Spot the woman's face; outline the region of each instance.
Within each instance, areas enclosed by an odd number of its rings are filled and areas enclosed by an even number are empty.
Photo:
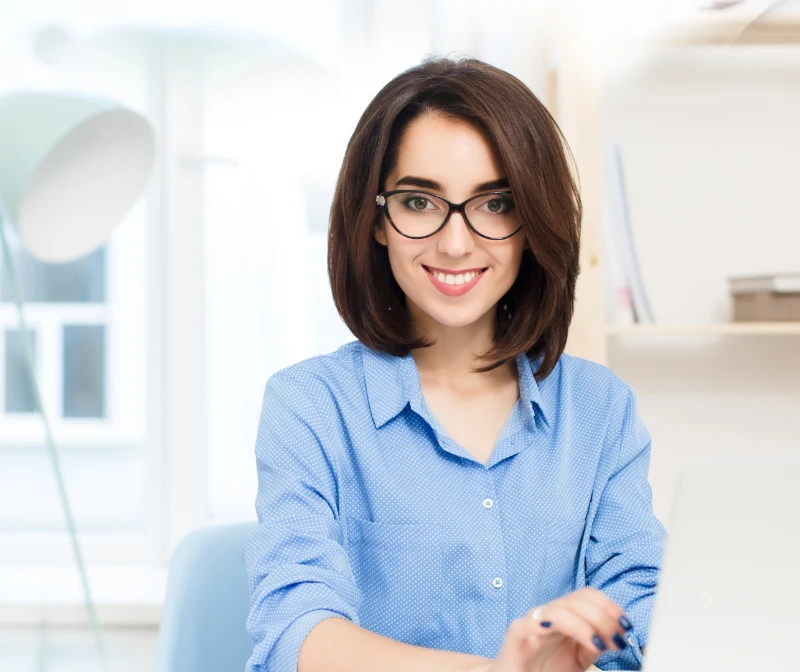
[[[416,240],[401,236],[383,214],[374,239],[386,246],[393,274],[406,297],[411,316],[418,322],[425,322],[425,314],[443,326],[461,327],[473,324],[482,319],[492,320],[496,304],[511,287],[519,271],[523,250],[527,245],[522,231],[504,240],[489,240],[478,235],[469,228],[460,213],[453,212],[444,228],[431,237]],[[477,186],[506,177],[482,134],[473,125],[427,113],[410,122],[399,148],[396,168],[386,177],[385,190],[404,189],[420,189],[437,194],[454,203],[460,203],[477,193],[499,190],[508,191],[508,184],[476,190]],[[407,179],[413,177],[437,182],[442,188],[426,187]],[[453,284],[441,283],[439,274],[453,275]],[[429,207],[421,200],[411,204],[417,208]],[[480,274],[470,281],[470,275],[458,276],[466,272]]]

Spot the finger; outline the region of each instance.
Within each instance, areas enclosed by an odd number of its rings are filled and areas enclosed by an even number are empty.
[[[623,632],[630,630],[633,626],[622,607],[607,595],[596,588],[589,586],[569,594],[573,596],[589,600],[607,610],[613,619]]]
[[[620,627],[604,609],[587,600],[574,599],[566,602],[565,607],[578,617],[585,621],[593,632],[592,639],[599,638],[603,650],[610,648],[623,649],[627,645],[624,639],[617,631]]]
[[[577,591],[567,596],[567,602],[572,605],[578,603],[583,606],[578,608],[583,614],[594,626],[600,635],[610,642],[614,642],[618,649],[624,649],[627,645],[625,640],[627,632],[633,627],[622,608],[608,596],[594,588],[588,587]]]
[[[529,618],[522,617],[513,620],[508,626],[504,640],[496,660],[503,666],[509,666],[509,669],[515,669],[528,663],[541,647],[541,642],[547,631],[542,632],[539,624]]]
[[[524,638],[526,644],[536,650],[540,649],[546,639],[552,634],[551,624],[546,621],[544,626],[538,621],[527,616],[518,619],[521,623],[520,635]]]
[[[526,612],[526,617],[530,618],[535,621],[539,623],[541,627],[547,628],[551,625],[548,620],[544,615],[544,610],[547,605],[540,605]]]
[[[523,618],[527,620],[529,619],[535,623],[534,634],[529,637],[529,642],[530,646],[537,651],[542,647],[542,639],[551,632],[552,623],[547,618],[544,614],[544,609],[546,605],[540,605],[527,612]]]
[[[604,651],[608,649],[608,645],[597,637],[593,626],[584,618],[569,607],[568,602],[562,598],[549,603],[542,609],[543,613],[551,624],[550,630],[572,637],[577,644],[589,654],[593,656],[592,661]]]

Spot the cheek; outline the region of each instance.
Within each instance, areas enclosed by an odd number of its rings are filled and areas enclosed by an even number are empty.
[[[518,243],[500,248],[499,247],[492,251],[492,255],[496,262],[502,269],[502,275],[516,277],[522,260],[522,243]]]
[[[407,239],[396,240],[396,237],[389,237],[388,251],[390,263],[395,278],[402,287],[402,278],[410,278],[413,274],[415,270],[414,265],[414,261],[421,253],[421,245]]]

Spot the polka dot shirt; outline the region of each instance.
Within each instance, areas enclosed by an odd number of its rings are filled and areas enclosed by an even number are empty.
[[[602,670],[640,669],[667,531],[654,513],[648,475],[651,439],[637,412],[637,400],[632,388],[604,366],[564,353],[549,376],[537,383],[533,375],[541,361],[517,356],[520,396],[485,465],[456,443],[425,405],[414,358],[379,353],[354,340],[328,355],[314,357],[280,370],[267,380],[255,449],[258,472],[257,509],[259,524],[246,541],[243,557],[249,576],[251,606],[247,627],[254,648],[247,671],[295,671],[300,648],[308,632],[323,619],[339,616],[387,637],[419,646],[496,657],[510,622],[536,606],[588,585],[602,591],[622,607],[634,625],[621,652],[611,644],[595,663]]]

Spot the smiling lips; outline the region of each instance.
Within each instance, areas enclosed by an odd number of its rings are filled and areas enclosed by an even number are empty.
[[[427,266],[423,266],[427,275],[435,287],[444,294],[450,296],[460,296],[471,290],[478,282],[487,268],[482,268],[466,269],[457,273],[443,269]]]

